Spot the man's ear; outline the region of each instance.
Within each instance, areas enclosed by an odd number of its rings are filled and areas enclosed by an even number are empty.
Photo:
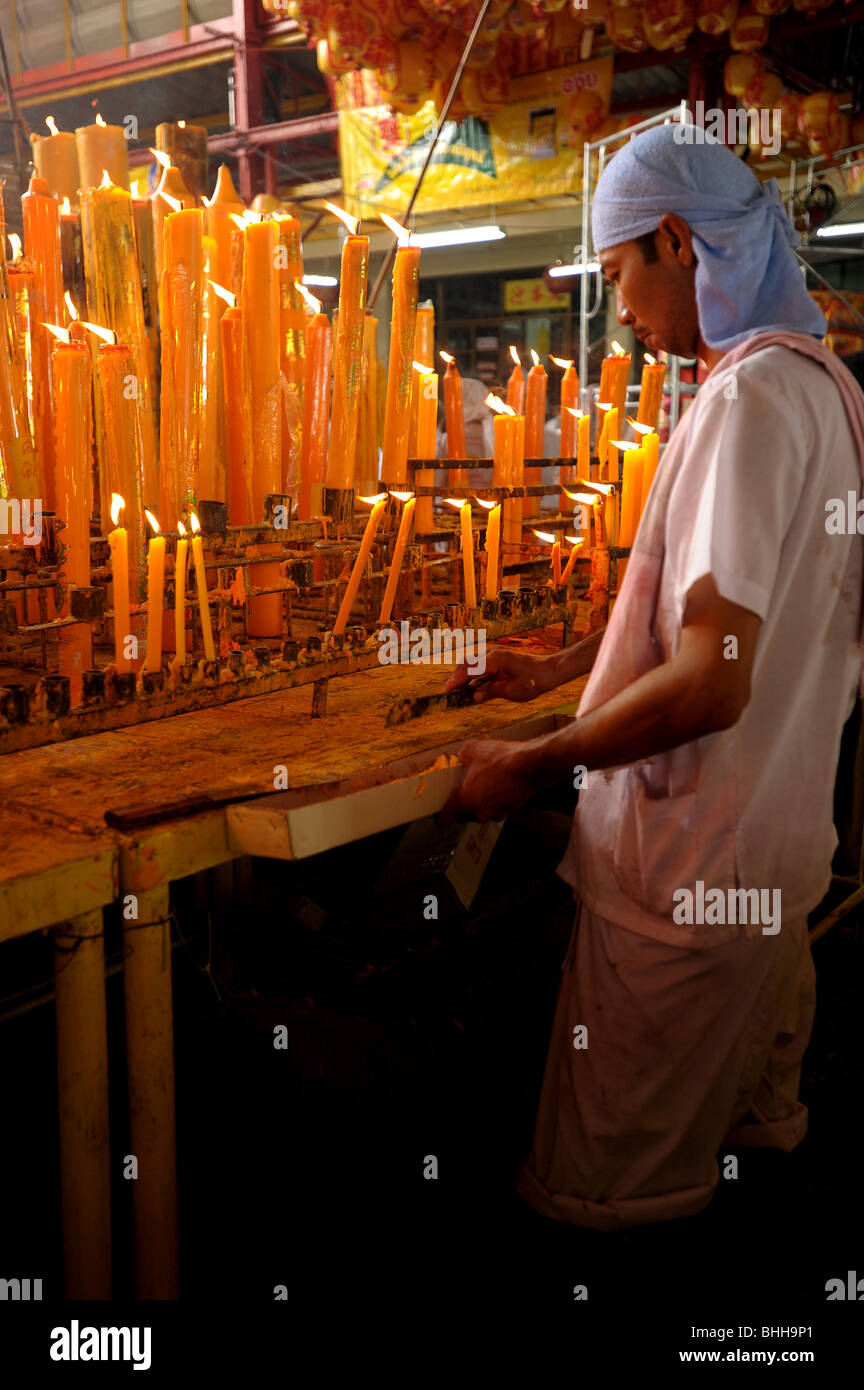
[[[664,215],[659,224],[658,229],[668,249],[684,268],[689,268],[695,264],[696,257],[693,248],[691,231],[689,226],[684,219],[675,214],[670,213]]]

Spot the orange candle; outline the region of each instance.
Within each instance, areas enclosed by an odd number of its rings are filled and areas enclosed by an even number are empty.
[[[252,521],[249,506],[250,487],[246,476],[244,434],[244,416],[242,394],[238,387],[243,381],[243,331],[242,314],[234,301],[234,296],[228,292],[231,296],[220,324],[222,347],[222,381],[221,385],[225,419],[228,516],[231,526],[245,525]]]
[[[577,453],[577,431],[575,411],[578,405],[579,389],[579,381],[573,361],[551,357],[552,361],[564,370],[561,382],[561,433],[560,456],[564,458],[575,458]]]
[[[177,541],[174,571],[175,603],[174,619],[175,631],[175,651],[174,666],[182,666],[186,659],[186,594],[188,537],[183,522],[178,520],[178,531],[181,538]]]
[[[128,144],[123,126],[107,125],[98,113],[94,124],[76,129],[75,137],[79,174],[78,186],[82,191],[97,187],[101,182],[105,169],[109,173],[112,183],[128,191],[129,179]]]
[[[162,515],[181,515],[196,505],[198,498],[201,430],[203,283],[202,235],[203,223],[201,210],[191,208],[170,213],[164,222],[163,272],[160,290],[160,316],[162,339],[160,485]]]
[[[652,431],[643,437],[644,459],[640,511],[644,509],[657,470],[659,459],[659,438],[656,432]]]
[[[356,449],[369,255],[369,237],[356,235],[357,221],[344,217],[349,230],[342,249],[338,321],[333,353],[333,380],[332,413],[328,456],[327,487],[334,489],[348,489],[354,486]]]
[[[572,544],[572,549],[560,578],[560,583],[566,584],[572,573],[581,548],[584,544],[584,539],[581,537],[573,537],[569,536],[565,538]]]
[[[344,634],[359,587],[361,580],[365,573],[379,524],[385,507],[387,493],[375,498],[367,523],[355,563],[333,627],[334,635]]]
[[[124,509],[124,499],[119,494],[113,493],[111,501],[111,518],[114,529],[107,535],[111,557],[113,622],[114,629],[115,664],[119,672],[128,672],[131,668],[131,662],[127,652],[129,639],[131,635],[129,589],[128,538],[127,529],[119,525],[120,512]]]
[[[192,209],[196,200],[186,186],[178,169],[171,165],[169,157],[160,151],[150,149],[162,171],[160,181],[155,192],[150,200],[153,224],[153,236],[157,286],[161,286],[165,263],[164,256],[165,222],[172,213],[182,209]]]
[[[130,349],[132,356],[132,379],[128,385],[138,396],[143,478],[142,492],[144,504],[154,507],[159,494],[156,437],[151,390],[150,345],[145,323],[140,275],[135,246],[134,220],[131,194],[111,184],[109,180],[81,194],[82,226],[88,299],[88,312],[91,320],[116,332],[119,342]]]
[[[91,361],[87,345],[60,340],[54,347],[52,357],[56,442],[56,516],[66,524],[60,535],[61,550],[60,565],[65,592],[58,616],[67,617],[70,612],[70,587],[89,587],[91,580],[89,537],[90,533],[91,409]],[[71,704],[80,705],[83,685],[83,671],[92,667],[92,644],[91,629],[89,623],[79,623],[59,630],[59,672],[71,678]]]
[[[527,481],[524,468],[526,428],[525,416],[517,415],[512,418],[510,428],[510,455],[509,468],[510,486],[517,488],[526,485]],[[507,502],[504,509],[505,529],[505,536],[511,546],[520,547],[522,539],[523,509],[534,505],[534,498],[516,498]]]
[[[500,558],[501,521],[502,509],[501,504],[497,504],[490,509],[487,524],[485,545],[486,557],[486,572],[485,595],[487,599],[496,599],[498,591],[498,577]],[[506,423],[506,417],[501,417],[502,423]]]
[[[512,409],[515,415],[522,415],[525,410],[525,397],[526,391],[525,380],[518,352],[514,345],[508,350],[515,365],[508,380],[506,396],[506,402]]]
[[[35,495],[45,502],[48,492],[48,473],[53,475],[50,409],[49,370],[47,354],[40,353],[42,334],[35,264],[22,256],[20,237],[10,232],[9,239],[15,259],[8,265],[8,281],[17,348],[15,361],[21,387],[19,394],[25,413],[26,428],[32,443],[33,466],[37,487]]]
[[[411,393],[414,353],[413,349],[416,319],[420,253],[419,249],[401,245],[396,253],[392,283],[393,298],[382,460],[382,480],[391,486],[403,487],[407,477],[407,467]]]
[[[413,494],[403,493],[392,493],[404,504],[383,600],[378,621],[380,627],[390,622],[406,547],[411,533],[416,502]]]
[[[466,458],[466,451],[462,379],[452,356],[442,351],[440,355],[447,365],[443,385],[447,442],[447,453],[449,458]],[[453,472],[452,480],[459,483],[465,482],[465,469],[458,469]]]
[[[457,508],[460,513],[460,540],[463,562],[464,601],[467,609],[474,609],[477,603],[474,558],[474,549],[471,500],[448,499],[449,504]]]
[[[215,246],[211,239],[204,235],[202,243],[203,268],[201,370],[201,412],[198,493],[200,498],[219,501],[227,501],[225,451],[225,415],[221,385],[221,318],[226,306],[215,287],[212,274]]]
[[[373,492],[378,485],[378,474],[377,383],[378,379],[377,334],[378,320],[368,311],[365,316],[360,389],[360,402],[358,418],[358,434],[355,461],[355,484],[365,492]]]
[[[615,340],[612,341],[612,354],[605,356],[601,363],[601,377],[599,391],[599,398],[617,409],[622,420],[626,409],[626,392],[631,362],[631,358]]]
[[[321,513],[323,488],[325,481],[329,416],[332,331],[328,317],[321,312],[320,301],[312,299],[316,311],[307,324],[306,334],[307,348],[307,377],[304,393],[299,517],[304,520]]]
[[[417,392],[417,431],[415,445],[418,458],[435,458],[437,429],[438,375],[416,360],[413,365],[418,383]],[[419,533],[426,534],[433,530],[433,497],[427,496],[419,499],[417,514],[417,528]],[[430,469],[418,469],[416,475],[417,486],[431,486],[434,482],[434,471]]]
[[[52,116],[48,116],[45,122],[52,134],[46,137],[34,133],[30,135],[34,165],[38,176],[46,181],[51,194],[59,200],[67,198],[73,203],[77,202],[79,185],[78,159],[75,134],[71,132],[59,132]]]
[[[533,348],[531,354],[533,364],[528,374],[525,396],[525,454],[531,458],[545,457],[544,439],[547,386],[547,374]],[[541,498],[524,498],[523,509],[523,520],[538,511]],[[542,470],[538,467],[531,467],[525,474],[526,484],[537,485],[542,482]]]
[[[127,347],[116,343],[114,333],[94,325],[84,324],[104,340],[96,355],[96,375],[98,386],[98,456],[100,464],[100,491],[99,508],[103,523],[107,522],[113,494],[120,494],[124,499],[124,509],[129,551],[130,600],[137,602],[141,596],[144,559],[144,516],[138,402],[127,388],[131,367],[131,353]]]
[[[620,520],[618,531],[618,544],[623,547],[631,546],[635,536],[641,510],[642,480],[644,461],[644,451],[640,447],[626,444],[622,441],[617,444],[623,451],[623,471],[621,497]]]
[[[244,344],[245,454],[251,465],[251,513],[253,523],[262,523],[265,513],[265,496],[282,492],[281,454],[280,301],[276,252],[278,241],[276,224],[270,220],[247,225],[244,234],[244,266],[242,300]]]
[[[666,368],[664,363],[658,363],[651,354],[646,353],[644,357],[637,417],[639,423],[656,430],[662,398],[663,386]]]
[[[215,661],[215,648],[213,639],[211,618],[209,606],[203,547],[203,539],[200,533],[200,526],[196,514],[192,510],[190,517],[192,532],[192,555],[195,571],[197,595],[206,661]]]
[[[239,236],[237,226],[232,220],[232,216],[242,217],[246,208],[235,188],[228,167],[223,164],[219,169],[213,195],[206,208],[205,217],[205,234],[215,242],[215,249],[211,262],[211,276],[218,284],[239,293],[239,286],[234,285],[234,258],[232,244]]]
[[[415,322],[414,345],[414,360],[419,362],[433,364],[435,359],[434,344],[434,308],[431,302],[418,304]],[[420,410],[420,394],[421,384],[417,377],[412,377],[411,418],[409,432],[408,457],[423,457],[417,442],[418,426]]]

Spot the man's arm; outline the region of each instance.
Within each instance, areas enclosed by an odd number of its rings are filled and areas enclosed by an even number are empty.
[[[523,803],[535,791],[572,775],[574,767],[583,766],[588,770],[615,767],[642,760],[735,724],[749,701],[752,666],[761,620],[748,610],[719,597],[713,578],[704,576],[689,590],[679,650],[672,659],[644,675],[603,705],[559,732],[522,744],[478,740],[466,744],[459,754],[468,771],[442,815],[443,824],[462,814],[482,820],[499,819]],[[729,660],[724,653],[734,649],[729,639],[735,637],[737,657]]]

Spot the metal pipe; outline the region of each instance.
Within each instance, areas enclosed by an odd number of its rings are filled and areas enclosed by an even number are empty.
[[[492,0],[484,0],[472,30],[468,38],[452,83],[439,115],[436,131],[427,151],[426,156],[403,217],[405,223],[411,215],[433,155],[461,80],[466,62],[471,52]],[[372,310],[391,266],[396,253],[397,243],[393,242],[386,254],[374,286],[368,300],[368,310]]]

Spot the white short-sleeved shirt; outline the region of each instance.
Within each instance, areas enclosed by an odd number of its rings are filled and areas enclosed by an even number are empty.
[[[757,614],[761,620],[748,705],[736,725],[641,763],[613,771],[589,773],[575,815],[570,844],[559,871],[591,909],[611,921],[666,942],[703,946],[729,940],[740,931],[739,925],[678,925],[673,918],[676,889],[751,889],[780,890],[783,918],[810,912],[826,893],[837,838],[833,823],[833,796],[842,727],[852,710],[861,660],[859,644],[864,537],[828,534],[826,503],[860,494],[861,480],[853,436],[837,386],[818,363],[784,346],[769,346],[708,379],[681,425],[683,447],[675,450],[662,526],[665,541],[650,634],[657,662],[672,659],[678,648],[687,593],[699,578],[711,574],[721,596]],[[599,703],[588,682],[579,713]],[[608,673],[617,653],[601,649]],[[618,603],[625,606],[628,576]]]

